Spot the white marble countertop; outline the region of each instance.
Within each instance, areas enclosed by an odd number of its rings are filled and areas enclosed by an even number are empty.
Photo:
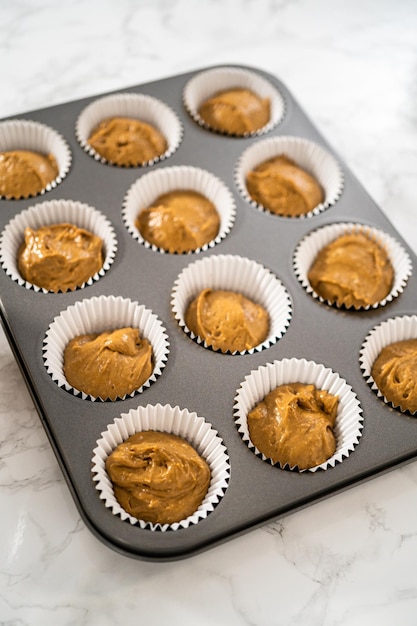
[[[417,461],[192,558],[172,563],[148,563],[124,557],[104,546],[84,525],[79,516],[2,330],[0,336],[0,623],[6,625],[108,625],[141,623],[195,625],[319,626],[386,625],[416,626],[417,616]],[[196,2],[189,0],[73,0],[62,4],[47,0],[24,0],[0,3],[0,118],[161,78],[217,63],[237,63],[257,66],[280,77],[415,252],[417,252],[417,81],[417,6],[414,0],[315,0],[219,0]]]

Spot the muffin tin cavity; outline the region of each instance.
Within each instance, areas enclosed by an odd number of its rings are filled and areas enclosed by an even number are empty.
[[[82,398],[94,401],[99,400],[106,400],[107,398],[94,397],[71,386],[66,379],[64,371],[64,351],[67,344],[76,336],[102,333],[109,330],[114,330],[127,327],[137,328],[141,337],[146,339],[150,342],[153,352],[153,370],[151,375],[142,386],[128,395],[132,397],[150,386],[161,374],[165,366],[168,356],[168,338],[164,327],[156,315],[142,305],[120,297],[107,296],[102,296],[80,301],[69,307],[53,320],[46,333],[44,344],[44,361],[46,369],[58,386]]]
[[[415,370],[416,362],[416,355],[413,360],[410,356],[407,365],[410,369],[407,374],[403,364],[396,373],[388,374],[391,378],[394,385],[401,385],[403,381],[410,375],[410,379],[408,385],[409,389],[404,389],[404,397],[401,401],[388,400],[376,383],[373,377],[372,372],[373,366],[381,351],[392,344],[409,340],[413,340],[417,341],[417,315],[404,315],[385,320],[373,328],[366,337],[362,345],[360,353],[360,364],[361,370],[365,379],[379,398],[394,408],[402,412],[416,416],[417,411],[411,411],[406,407],[409,401],[408,396],[413,394],[415,398],[416,378],[416,374]]]
[[[306,506],[417,457],[416,420],[400,407],[392,407],[375,387],[370,369],[380,347],[393,337],[417,337],[415,257],[376,204],[308,118],[281,80],[257,68],[229,66],[206,68],[106,95],[74,101],[0,122],[0,149],[37,149],[54,153],[61,173],[48,188],[47,202],[0,198],[0,309],[5,331],[82,518],[98,539],[117,551],[134,558],[162,561],[190,556],[282,516]],[[117,502],[105,468],[107,455],[120,443],[141,430],[155,430],[182,435],[207,459],[213,477],[203,506],[185,520],[164,526],[131,517]],[[250,409],[282,381],[313,384],[340,397],[335,425],[336,451],[324,462],[303,471],[295,465],[276,466],[251,443],[246,422]],[[331,306],[316,295],[308,282],[308,269],[317,252],[339,233],[361,230],[384,245],[395,271],[391,292],[375,306],[357,310]],[[27,228],[70,222],[101,237],[104,243],[103,267],[77,289],[51,293],[22,279],[16,258]],[[128,390],[97,394],[73,387],[64,375],[64,352],[68,342],[81,335],[97,334],[119,330],[106,346],[141,344],[136,332],[152,346],[153,369],[150,375],[148,345],[144,381],[135,376]],[[137,215],[162,195],[186,189],[206,197],[218,211],[219,233],[185,252],[171,252],[144,239],[136,225]],[[298,218],[274,214],[251,199],[246,188],[247,173],[266,160],[284,155],[317,180],[324,193],[323,201]],[[105,118],[121,116],[151,124],[167,138],[167,151],[137,166],[115,166],[92,150],[88,142],[91,130]],[[203,99],[228,88],[248,89],[271,101],[271,120],[262,128],[240,137],[214,132],[197,117]],[[245,343],[215,346],[186,326],[195,322],[185,311],[201,290],[238,294],[251,301],[244,314],[225,303],[231,317],[244,329]],[[261,332],[247,322],[247,310],[261,323]]]
[[[5,227],[0,237],[0,261],[3,268],[10,277],[20,285],[47,294],[51,291],[25,280],[18,269],[18,258],[19,250],[24,240],[24,233],[26,228],[36,230],[42,227],[66,223],[88,231],[102,239],[103,245],[102,249],[103,263],[101,268],[83,284],[79,288],[85,287],[100,279],[110,268],[114,260],[117,249],[117,241],[114,229],[109,220],[99,211],[84,203],[68,200],[53,200],[37,204],[23,211],[13,218]]]
[[[38,192],[21,195],[12,199],[20,199],[26,197],[31,197],[44,194],[59,185],[65,177],[70,169],[72,160],[72,155],[68,143],[58,131],[47,125],[34,120],[21,119],[0,122],[0,152],[19,151],[30,151],[38,153],[45,156],[51,155],[55,161],[58,169],[58,174]],[[1,192],[0,193],[0,199],[2,199]]]
[[[264,341],[253,348],[239,352],[233,352],[233,354],[249,354],[268,348],[281,338],[290,324],[291,314],[291,301],[288,293],[281,281],[268,270],[257,262],[243,257],[230,255],[216,255],[199,260],[185,268],[175,282],[172,293],[172,309],[179,325],[187,335],[206,348],[210,347],[203,338],[195,335],[188,327],[185,321],[186,310],[192,299],[205,289],[231,291],[242,295],[264,308],[269,316],[269,329],[268,334]]]
[[[235,396],[235,422],[239,433],[243,440],[254,453],[265,461],[273,464],[271,460],[258,450],[250,438],[247,420],[248,413],[270,392],[278,386],[294,383],[313,385],[319,390],[324,390],[337,397],[339,401],[336,419],[333,430],[336,441],[336,449],[334,453],[327,461],[303,471],[315,472],[319,470],[326,470],[341,462],[350,455],[359,442],[363,428],[363,419],[361,406],[356,395],[349,384],[336,373],[323,365],[303,359],[292,358],[273,362],[254,370],[245,378]],[[285,469],[298,470],[297,466],[282,465],[276,462],[277,467]]]
[[[175,167],[166,167],[147,173],[135,181],[126,194],[123,204],[122,216],[127,229],[134,238],[146,247],[164,254],[167,250],[147,241],[142,235],[137,226],[136,221],[141,211],[153,205],[159,196],[180,190],[193,191],[199,193],[213,204],[220,218],[220,225],[217,235],[210,241],[205,244],[190,251],[196,253],[207,250],[219,243],[229,234],[235,220],[236,210],[234,197],[223,181],[213,174],[203,169],[190,166],[179,166]],[[175,217],[171,227],[180,232],[182,224],[175,228]]]
[[[184,106],[190,115],[199,125],[212,132],[233,136],[241,136],[231,132],[218,130],[209,125],[199,114],[199,108],[206,100],[221,92],[232,89],[241,89],[248,90],[260,97],[269,101],[270,110],[269,121],[257,130],[247,132],[242,135],[246,137],[266,134],[281,122],[285,114],[285,101],[279,90],[269,81],[262,77],[258,73],[245,69],[231,67],[213,68],[199,73],[190,80],[186,85],[183,92],[183,98]]]
[[[372,305],[351,308],[373,309],[384,306],[400,295],[403,291],[412,272],[412,265],[410,255],[396,238],[378,228],[366,224],[341,222],[327,225],[308,233],[299,243],[295,251],[293,261],[295,274],[307,293],[316,299],[329,305],[334,304],[325,299],[315,292],[309,281],[308,274],[313,262],[322,249],[331,242],[344,235],[361,234],[380,245],[386,252],[394,271],[394,277],[391,288],[386,297]],[[335,307],[341,308],[340,304],[334,303]]]
[[[324,199],[311,210],[296,217],[301,218],[310,217],[317,215],[335,204],[342,193],[344,182],[343,171],[333,155],[322,146],[305,138],[294,136],[276,136],[260,140],[254,143],[241,154],[235,169],[235,183],[241,194],[248,203],[262,211],[272,212],[252,198],[247,187],[247,175],[261,164],[276,157],[283,156],[293,161],[295,165],[301,168],[314,177],[322,187]],[[285,213],[282,217],[291,217],[291,213]]]
[[[76,122],[75,131],[78,141],[85,151],[96,160],[105,163],[116,164],[99,154],[89,143],[89,138],[92,131],[103,121],[110,118],[119,117],[131,118],[150,125],[157,129],[166,140],[167,144],[166,150],[154,157],[133,166],[150,166],[171,156],[177,149],[181,142],[183,130],[182,124],[173,110],[163,102],[156,98],[143,94],[115,94],[98,99],[87,106],[80,114]],[[120,137],[119,142],[125,141]]]
[[[230,465],[227,451],[217,431],[205,419],[186,409],[159,404],[139,407],[115,419],[101,435],[93,452],[92,465],[93,478],[98,492],[106,507],[123,520],[148,530],[155,531],[180,530],[201,522],[214,510],[222,499],[227,489],[230,478]],[[198,509],[184,520],[170,524],[153,523],[138,519],[127,513],[120,505],[115,497],[113,487],[105,467],[106,459],[116,446],[135,433],[148,430],[161,431],[179,436],[189,442],[210,467],[211,479],[207,493]]]

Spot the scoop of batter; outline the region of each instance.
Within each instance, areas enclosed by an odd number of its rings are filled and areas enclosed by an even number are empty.
[[[55,158],[51,155],[44,155],[36,152],[23,150],[13,150],[15,151],[0,152],[0,195],[9,199],[14,199],[25,198],[39,194],[43,190],[58,176],[59,171]]]
[[[371,372],[375,382],[380,390],[389,402],[395,406],[399,406],[403,410],[407,410],[414,414],[417,410],[417,339],[410,339],[393,343],[383,348],[374,363]]]
[[[266,339],[269,329],[269,315],[265,309],[239,293],[222,290],[205,289],[191,302],[186,311],[185,316],[186,325],[194,334],[202,339],[215,350],[235,352],[242,352],[253,348],[260,344]]]
[[[181,437],[168,433],[152,431],[143,431],[133,435],[117,447],[106,460],[106,469],[113,484],[115,496],[122,508],[135,518],[153,523],[170,524],[184,520],[198,509],[207,492],[211,477],[209,466],[190,444]]]
[[[89,145],[99,154],[108,161],[114,164],[122,166],[136,166],[141,165],[158,157],[165,153],[168,147],[165,137],[152,125],[133,118],[119,117],[112,117],[104,120],[93,130],[88,140]]]
[[[110,331],[106,331],[100,334],[88,334],[75,337],[67,345],[64,351],[64,373],[68,383],[78,390],[95,397],[106,399],[115,400],[133,392],[141,387],[151,375],[153,370],[153,354],[152,347],[148,340],[141,338],[137,329],[128,327]]]
[[[24,234],[25,240],[18,252],[18,268],[23,278],[29,282],[40,287],[54,292],[71,290],[80,286],[99,271],[103,264],[103,258],[102,251],[103,243],[101,238],[86,230],[69,223],[62,223],[42,227],[38,229],[26,228]]]
[[[336,449],[336,442],[333,430],[337,414],[338,398],[324,390],[319,390],[313,385],[297,383],[292,383],[279,386],[273,390],[248,414],[247,420],[251,442],[264,454],[275,463],[280,463],[283,467],[286,463],[291,467],[297,466],[301,470],[311,468],[321,464],[333,455]]]
[[[184,253],[193,251],[212,241],[217,236],[220,226],[220,217],[213,203],[201,194],[192,190],[177,190],[160,195],[152,205],[140,212],[135,223],[143,238],[152,244],[171,253]]]
[[[344,235],[331,242],[320,251],[308,272],[308,279],[315,292],[324,299],[339,306],[360,308],[376,304],[385,298],[391,290],[394,278],[394,271],[386,251],[379,243],[362,233],[353,233]]]
[[[251,198],[266,209],[277,215],[293,217],[307,214],[324,201],[324,193],[318,181],[310,174],[284,155],[281,155],[263,162],[252,171],[248,171],[246,182],[247,190]]]
[[[200,107],[198,112],[201,118],[212,128],[218,131],[224,132],[241,136],[259,130],[269,122],[270,118],[270,103],[269,99],[260,97],[252,91],[244,88],[237,88],[219,92],[204,102]]]

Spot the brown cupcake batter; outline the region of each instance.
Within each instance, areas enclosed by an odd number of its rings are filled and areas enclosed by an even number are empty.
[[[324,299],[339,306],[360,308],[376,304],[385,298],[391,290],[394,278],[394,271],[388,256],[382,246],[373,239],[362,233],[353,233],[344,235],[331,242],[320,251],[313,263],[308,273],[308,279],[315,292]]]
[[[297,466],[300,470],[311,468],[321,464],[331,457],[336,449],[336,442],[333,431],[337,413],[338,398],[324,390],[319,390],[313,385],[297,383],[292,383],[279,386],[268,394],[248,415],[247,421],[251,440],[258,450],[275,463],[279,463],[283,466],[287,464],[291,467]]]
[[[200,193],[190,190],[177,190],[163,194],[156,199],[152,206],[142,210],[139,214],[135,223],[143,238],[152,244],[171,253],[184,253],[193,251],[212,241],[217,236],[220,226],[220,217],[214,205]]]
[[[117,447],[106,460],[106,469],[113,484],[115,496],[122,508],[135,518],[153,523],[171,524],[185,519],[196,511],[206,495],[210,482],[211,476],[208,464],[185,439],[172,434],[153,431],[143,431],[133,435]]]
[[[185,314],[185,323],[191,331],[202,339],[215,350],[235,352],[242,352],[253,348],[261,343],[266,339],[269,329],[269,316],[266,310],[241,294],[229,291],[205,289],[190,303]]]
[[[13,150],[15,151],[0,152],[0,195],[8,199],[14,199],[25,198],[36,195],[46,188],[58,175],[59,171],[55,158],[51,155],[43,155],[37,152],[22,150]]]
[[[71,290],[80,286],[99,271],[103,264],[102,248],[103,244],[101,238],[86,230],[69,223],[62,223],[41,227],[37,230],[27,227],[24,234],[25,240],[18,252],[18,268],[23,278],[34,285],[54,292]]]
[[[128,327],[110,331],[106,331],[100,334],[88,334],[75,337],[67,345],[64,351],[64,374],[69,384],[78,390],[97,398],[115,400],[133,392],[141,387],[151,375],[153,370],[153,354],[152,347],[148,340],[141,338],[137,329]]]
[[[250,90],[242,88],[236,88],[219,92],[202,104],[199,109],[198,113],[205,123],[215,130],[241,136],[258,130],[264,127],[270,121],[270,102],[268,98],[263,99]]]
[[[324,193],[318,181],[310,174],[284,155],[280,155],[262,163],[253,170],[248,172],[246,182],[247,190],[251,198],[266,209],[275,214],[283,216],[294,217],[307,214],[324,201]]]
[[[141,165],[158,157],[165,153],[168,147],[166,139],[154,126],[136,119],[121,117],[114,117],[103,120],[93,131],[88,139],[88,144],[101,156],[109,162],[121,166],[136,166]]]
[[[417,411],[417,339],[410,339],[393,343],[383,348],[373,364],[371,373],[374,380],[380,390],[388,401],[404,410],[414,413]]]

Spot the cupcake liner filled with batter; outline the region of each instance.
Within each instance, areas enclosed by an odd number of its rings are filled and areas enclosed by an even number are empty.
[[[198,252],[209,249],[223,240],[229,233],[234,223],[236,210],[235,203],[232,193],[218,177],[203,169],[190,166],[177,166],[160,168],[149,172],[138,179],[130,188],[124,199],[123,210],[123,218],[126,226],[133,237],[146,247],[161,252],[181,253]]]
[[[350,455],[359,442],[363,427],[362,410],[356,395],[349,384],[337,373],[321,364],[303,359],[286,358],[269,363],[254,370],[247,376],[236,393],[234,406],[235,422],[239,433],[246,445],[261,459],[283,469],[314,472],[318,470],[326,470],[341,462]],[[273,447],[277,459],[273,460],[258,449],[251,439],[248,423],[248,416],[266,396],[282,385],[289,387],[292,394],[296,385],[307,386],[307,395],[305,400],[302,396],[296,400],[292,397],[290,408],[296,402],[308,412],[311,408],[311,393],[330,394],[330,401],[337,400],[335,420],[332,429],[334,440],[334,450],[327,459],[316,465],[301,469],[297,463],[280,462],[277,458],[296,458],[308,451],[299,446],[309,446],[313,444],[309,437],[309,428],[300,421],[301,432],[293,431],[293,436],[298,439],[298,449],[292,450],[290,455],[284,451],[284,446],[289,447],[292,441],[287,432],[285,437],[278,433],[272,438],[267,438],[267,445]],[[328,425],[325,431],[326,438],[329,438]]]
[[[220,67],[201,72],[191,79],[187,84],[183,92],[183,98],[184,106],[193,119],[204,128],[222,134],[238,137],[247,137],[256,135],[265,134],[281,122],[285,113],[285,102],[280,92],[267,80],[255,72],[246,69],[230,67]]]
[[[117,241],[113,227],[108,219],[96,209],[81,202],[69,200],[51,200],[34,205],[15,216],[5,227],[0,237],[0,261],[3,268],[12,280],[27,288],[45,293],[52,292],[63,292],[91,285],[106,273],[113,262],[117,248]],[[33,262],[27,274],[18,258],[22,256],[25,239],[32,249]],[[48,239],[56,228],[67,231],[64,240],[58,238],[53,248]],[[92,269],[91,275],[87,276],[86,262]],[[89,249],[92,245],[91,254],[90,260]],[[95,258],[100,253],[101,260]],[[36,284],[37,280],[43,284]]]
[[[417,412],[417,315],[404,315],[387,319],[373,328],[364,340],[360,353],[360,366],[364,377],[378,397],[394,408],[415,416]]]
[[[260,210],[282,217],[301,218],[310,217],[318,214],[335,204],[342,192],[344,182],[342,170],[333,156],[321,146],[304,138],[292,136],[279,136],[259,140],[246,149],[239,159],[235,169],[235,182],[240,192],[246,201]]]
[[[162,373],[168,357],[169,347],[166,331],[158,317],[143,305],[126,298],[111,296],[99,296],[77,302],[56,316],[46,332],[43,347],[43,357],[45,366],[49,374],[58,386],[84,399],[95,401],[117,400],[132,397],[148,388]],[[95,385],[94,380],[97,376],[103,376],[103,385],[108,384],[111,375],[117,382],[128,383],[135,364],[128,360],[125,373],[122,365],[116,365],[116,371],[111,369],[112,365],[100,360],[107,351],[113,359],[113,352],[126,356],[135,356],[137,352],[135,341],[146,351],[137,357],[145,362],[150,372],[141,385],[125,393],[117,393],[117,386],[111,394],[99,396],[85,390],[87,384],[85,378],[91,374],[92,378],[91,385]],[[87,354],[86,373],[83,377],[81,366],[76,374],[83,379],[84,389],[76,387],[67,380],[67,373],[69,366],[65,361],[66,349],[72,341],[81,338],[80,346],[87,345],[95,339],[99,335],[96,353]]]
[[[75,130],[78,141],[87,153],[98,161],[122,167],[134,167],[149,166],[167,158],[175,152],[181,142],[183,130],[180,120],[171,108],[163,102],[154,97],[143,94],[133,94],[125,93],[106,96],[94,101],[85,108],[78,117]]]
[[[11,199],[22,199],[40,195],[56,187],[65,177],[70,169],[72,157],[70,149],[62,135],[52,128],[44,124],[30,120],[12,120],[0,122],[0,198]]]
[[[412,270],[411,260],[408,254],[395,238],[381,230],[368,225],[355,223],[333,223],[311,232],[302,239],[296,248],[293,261],[295,274],[306,291],[314,298],[329,305],[340,307],[366,310],[386,305],[401,294],[405,287]],[[320,253],[330,245],[334,246],[337,241],[344,242],[344,248],[332,253],[334,257],[329,257],[329,271],[327,276],[322,267],[317,265]],[[321,294],[314,289],[311,282],[317,280],[328,286]],[[352,246],[352,256],[347,252]],[[366,246],[368,241],[370,246],[369,251]],[[330,292],[334,297],[329,298]],[[347,262],[352,258],[352,263]]]
[[[250,354],[267,348],[277,342],[285,333],[290,323],[292,311],[290,296],[282,282],[269,270],[260,264],[250,259],[236,255],[217,255],[200,259],[184,268],[174,284],[171,303],[176,320],[187,335],[206,348],[229,354]],[[202,328],[207,329],[205,336],[191,329],[187,320],[197,298],[208,298],[211,318],[209,322],[202,320]],[[222,341],[229,342],[228,334],[231,329],[230,341],[255,337],[263,331],[266,318],[266,328],[264,337],[253,346],[236,349],[230,349],[219,347]],[[241,300],[237,309],[232,300],[235,295]],[[220,299],[216,302],[211,301],[218,293]],[[223,311],[223,302],[226,307]]]
[[[154,531],[162,531],[184,529],[205,519],[217,506],[226,492],[230,476],[230,465],[227,451],[218,433],[206,420],[195,413],[175,406],[157,404],[138,407],[116,418],[102,434],[93,452],[92,467],[93,478],[100,498],[112,513],[131,524]],[[210,475],[207,489],[196,509],[192,511],[183,519],[169,523],[162,523],[136,518],[123,508],[116,497],[114,488],[106,467],[106,461],[115,449],[130,437],[151,430],[158,439],[158,434],[173,435],[190,444],[208,467]],[[142,464],[142,478],[146,483],[146,493],[155,488],[158,497],[164,490],[163,485],[181,480],[181,474],[176,467],[171,467],[172,457],[159,466],[156,456],[157,443],[147,455],[146,468],[152,467],[148,474],[144,464]],[[169,496],[170,508],[175,508],[175,497],[176,489],[171,489]],[[149,517],[158,519],[157,512],[149,508]],[[132,482],[141,485],[141,478],[133,477]],[[184,495],[178,486],[179,499],[183,499]],[[162,481],[161,485],[153,484],[153,480],[159,481],[159,475]]]

